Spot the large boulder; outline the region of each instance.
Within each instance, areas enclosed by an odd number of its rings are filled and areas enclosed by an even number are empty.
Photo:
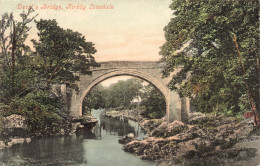
[[[71,133],[77,132],[81,132],[84,133],[86,131],[90,131],[95,127],[98,122],[97,118],[96,118],[92,116],[83,116],[81,117],[75,117],[72,119],[71,128]]]
[[[149,120],[142,120],[144,121],[140,122],[140,126],[149,134],[150,133],[160,125],[163,121],[160,119],[153,119]]]
[[[26,137],[30,136],[29,128],[28,127],[26,123],[26,118],[20,115],[15,114],[11,114],[13,115],[8,116],[3,119],[3,126],[1,134],[3,138],[7,138],[22,137]]]
[[[167,137],[175,135],[181,132],[182,131],[186,130],[188,127],[183,123],[179,121],[175,121],[169,124],[166,122],[161,123],[160,125],[151,132],[151,136],[158,137]]]
[[[136,140],[133,133],[130,133],[126,135],[119,139],[118,142],[121,144],[125,144],[131,142],[131,141]]]
[[[150,149],[151,147],[151,146],[148,141],[144,140],[145,141],[132,141],[125,145],[123,148],[124,151],[127,152],[133,153],[137,155],[143,155],[145,149]]]

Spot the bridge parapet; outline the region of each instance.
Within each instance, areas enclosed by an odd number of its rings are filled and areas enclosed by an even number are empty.
[[[99,62],[100,66],[101,64],[101,68],[111,68],[115,67],[120,68],[155,68],[159,69],[160,68],[160,64],[163,64],[158,61],[110,61],[106,62]],[[99,68],[100,68],[100,67],[96,67],[93,69]]]

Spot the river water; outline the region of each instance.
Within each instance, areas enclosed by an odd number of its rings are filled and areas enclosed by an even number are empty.
[[[99,121],[97,125],[93,130],[93,132],[85,133],[84,135],[61,137],[55,137],[36,139],[32,140],[32,142],[28,143],[14,145],[10,148],[0,150],[0,166],[10,165],[19,166],[65,166],[141,166],[150,166],[155,165],[153,162],[141,160],[140,158],[129,153],[124,152],[122,149],[122,145],[118,143],[118,139],[129,133],[134,133],[137,138],[142,139],[146,133],[138,126],[138,123],[130,120],[124,119],[109,118],[101,115],[102,110],[93,110],[92,112],[93,116],[97,117]]]

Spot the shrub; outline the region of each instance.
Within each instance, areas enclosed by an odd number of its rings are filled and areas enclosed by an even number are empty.
[[[4,116],[7,116],[13,114],[18,114],[26,117],[27,123],[29,130],[33,132],[39,134],[48,135],[52,133],[57,133],[59,130],[62,123],[62,117],[60,116],[59,107],[59,103],[57,99],[50,98],[47,92],[40,90],[39,90],[29,93],[24,97],[23,98],[13,99],[11,103],[10,102],[11,110],[7,111],[4,112]]]

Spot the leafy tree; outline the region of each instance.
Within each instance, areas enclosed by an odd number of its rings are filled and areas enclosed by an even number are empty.
[[[170,88],[178,91],[181,96],[188,96],[192,99],[192,103],[196,106],[199,111],[208,112],[215,110],[220,111],[220,108],[226,112],[232,114],[241,112],[244,109],[251,109],[255,115],[259,109],[259,90],[260,68],[258,48],[259,44],[259,1],[253,0],[242,1],[224,0],[207,0],[203,1],[185,0],[173,0],[170,7],[174,12],[174,17],[165,28],[165,34],[166,42],[161,48],[162,61],[166,63],[163,72],[164,76],[169,76],[171,72],[177,70],[178,73],[172,77],[172,81],[169,85]]]
[[[106,100],[107,93],[104,87],[100,84],[99,84],[93,88],[87,95],[84,99],[83,104],[83,113],[87,113],[91,111],[91,109],[96,109],[105,108]]]
[[[145,110],[142,112],[142,116],[148,118],[155,119],[162,118],[166,113],[166,104],[165,99],[161,92],[158,89],[151,85],[146,85],[142,91],[141,98],[141,106],[144,106]]]
[[[95,63],[93,55],[96,51],[92,42],[86,42],[85,38],[82,34],[73,31],[69,29],[66,30],[58,26],[57,20],[41,20],[36,22],[36,26],[39,31],[38,35],[40,39],[39,38],[39,42],[33,39],[34,47],[36,48],[35,55],[34,63],[34,67],[39,73],[43,79],[43,81],[47,86],[51,84],[57,83],[62,84],[67,84],[68,86],[76,88],[75,81],[80,80],[76,73],[83,74],[91,74],[90,69],[89,71],[90,66],[94,66],[98,64]]]
[[[95,48],[91,42],[86,42],[84,37],[80,33],[60,28],[55,20],[41,20],[36,23],[39,33],[39,41],[33,40],[36,51],[34,53],[24,43],[28,35],[29,28],[28,25],[37,16],[31,17],[32,9],[29,9],[28,13],[21,13],[22,22],[15,21],[12,14],[3,14],[0,23],[0,46],[1,50],[0,55],[1,68],[0,73],[0,114],[6,116],[13,114],[19,114],[25,116],[30,129],[33,133],[44,134],[48,134],[57,133],[61,127],[67,128],[69,124],[69,116],[65,113],[60,111],[61,106],[61,102],[59,98],[54,98],[50,96],[50,90],[52,85],[56,83],[60,84],[64,83],[72,87],[76,87],[74,83],[79,78],[77,74],[90,74],[89,67],[96,65],[92,55],[96,52]]]
[[[27,12],[20,13],[21,21],[16,21],[14,18],[13,14],[4,13],[1,18],[0,23],[0,45],[1,53],[0,51],[1,64],[4,69],[9,70],[10,67],[11,69],[13,57],[12,56],[13,48],[14,50],[14,55],[16,59],[18,62],[16,63],[22,63],[25,56],[23,55],[28,55],[31,51],[29,46],[25,45],[25,42],[28,36],[28,32],[30,31],[31,27],[29,27],[29,25],[37,16],[38,15],[31,16],[34,11],[31,7]]]
[[[14,96],[20,93],[23,87],[30,85],[28,84],[31,80],[26,81],[26,77],[22,78],[20,77],[26,73],[23,70],[27,70],[27,74],[31,75],[34,72],[28,73],[32,70],[28,66],[29,59],[29,55],[31,51],[29,46],[25,45],[25,40],[27,39],[29,30],[30,30],[29,24],[34,20],[37,15],[31,16],[33,12],[33,9],[29,9],[28,11],[20,14],[21,20],[23,21],[15,21],[13,14],[4,13],[1,18],[0,23],[0,72],[1,76],[0,87],[0,101],[5,100],[10,101],[10,97]]]
[[[140,89],[143,87],[141,83],[142,83],[142,81],[138,79],[136,79],[132,78],[134,79],[129,79],[125,81],[123,81],[121,80],[116,83],[109,86],[107,92],[107,97],[106,108],[115,108],[117,107],[122,108],[126,108],[130,105],[132,100],[138,96],[139,96],[140,92]]]

